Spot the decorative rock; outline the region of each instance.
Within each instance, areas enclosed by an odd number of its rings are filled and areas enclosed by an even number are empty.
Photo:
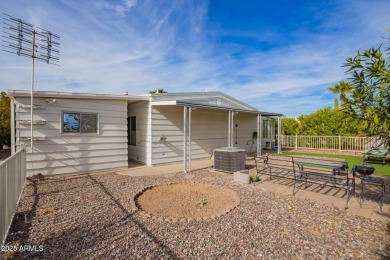
[[[168,179],[163,176],[134,177],[114,174],[104,174],[71,178],[58,177],[39,181],[32,185],[26,185],[4,246],[20,246],[27,242],[34,244],[39,242],[44,248],[44,252],[25,250],[15,252],[2,252],[1,258],[10,259],[71,259],[117,259],[212,259],[216,258],[239,259],[320,259],[326,257],[330,259],[343,259],[347,258],[368,259],[386,258],[389,254],[388,219],[382,222],[374,219],[357,216],[351,211],[339,210],[325,204],[312,202],[310,198],[300,199],[290,195],[282,195],[265,191],[253,186],[233,185],[231,175],[209,173],[207,169],[196,172],[196,179],[214,178],[214,181],[203,181],[209,184],[213,182],[219,187],[236,189],[235,204],[240,208],[232,211],[225,218],[212,220],[207,217],[196,217],[197,222],[186,225],[177,223],[179,219],[165,217],[163,222],[149,220],[158,218],[149,212],[144,212],[143,218],[137,209],[137,214],[130,214],[128,219],[123,212],[137,204],[134,199],[139,197],[141,187],[152,185],[158,186]],[[32,203],[37,196],[35,188],[40,192],[34,215],[24,213],[31,212]],[[172,178],[176,183],[185,181],[184,174],[175,174]],[[91,177],[103,185],[111,192],[110,196],[94,182]],[[324,199],[337,200],[336,196],[325,195]],[[384,211],[388,210],[389,202],[385,200]],[[226,212],[228,208],[221,208],[221,213]],[[108,243],[96,243],[104,240]],[[293,209],[288,211],[288,205]],[[344,246],[347,240],[349,246]],[[117,199],[115,204],[112,198]],[[151,215],[146,219],[147,214]]]

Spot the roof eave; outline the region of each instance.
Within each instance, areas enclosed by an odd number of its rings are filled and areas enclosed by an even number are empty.
[[[90,99],[109,100],[113,100],[136,101],[148,101],[150,97],[140,96],[131,96],[125,95],[121,96],[117,95],[101,94],[79,93],[60,92],[48,91],[35,91],[34,94],[35,97],[42,97],[61,98],[84,99]],[[32,92],[24,90],[8,90],[8,95],[15,97],[30,97]]]

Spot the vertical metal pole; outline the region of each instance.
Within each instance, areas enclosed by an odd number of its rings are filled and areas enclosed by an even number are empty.
[[[297,151],[298,147],[298,137],[296,133],[295,138],[295,148]]]
[[[257,152],[255,153],[260,154],[260,141],[259,143],[260,137],[260,120],[261,116],[259,113],[257,116],[257,134],[258,134],[256,142]]]
[[[32,34],[33,39],[32,48],[32,71],[31,90],[31,108],[30,112],[31,120],[31,140],[30,144],[31,148],[31,153],[33,153],[33,103],[34,89],[35,71],[35,31],[33,31]]]
[[[231,136],[230,138],[231,142],[231,147],[235,146],[234,145],[234,141],[233,143],[234,137],[234,113],[232,110],[231,115],[231,132],[230,130]]]
[[[281,119],[279,115],[278,118],[278,154],[282,153],[281,152],[281,137],[280,139],[281,135]]]
[[[192,107],[189,108],[188,123],[188,139],[189,143],[188,148],[188,171],[191,172],[191,121]]]
[[[183,126],[184,142],[183,146],[184,152],[184,173],[187,173],[187,106],[184,106],[184,128]]]
[[[231,147],[231,111],[228,111],[228,147]]]
[[[11,99],[11,133],[11,153],[12,155],[15,154],[16,149],[15,148],[15,100],[12,96]]]

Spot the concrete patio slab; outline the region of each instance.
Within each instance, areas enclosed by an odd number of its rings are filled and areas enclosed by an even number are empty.
[[[351,197],[348,209],[344,209],[346,204],[345,192],[337,192],[330,190],[317,190],[313,187],[309,187],[308,189],[304,189],[304,184],[301,189],[298,188],[294,196],[297,198],[309,200],[319,204],[324,204],[340,208],[351,214],[368,218],[370,218],[390,223],[390,213],[389,192],[386,192],[385,202],[381,212],[379,204],[375,199],[365,199],[362,203],[359,195],[360,187],[360,183],[357,183],[356,194]],[[286,181],[276,179],[270,180],[268,176],[265,176],[261,182],[253,184],[258,188],[264,191],[271,192],[288,196],[293,196],[293,185],[286,185]]]
[[[162,165],[152,166],[143,165],[135,162],[129,162],[129,169],[121,169],[115,172],[122,175],[135,176],[148,176],[163,175],[172,173],[183,172],[183,162],[171,163]],[[201,159],[193,160],[192,159],[191,170],[196,170],[205,168],[213,166],[213,161],[209,158],[205,159]]]
[[[348,209],[344,209],[346,204],[345,191],[338,191],[334,190],[330,187],[320,188],[314,184],[305,188],[304,184],[297,184],[295,197],[312,201],[319,204],[324,204],[340,208],[351,214],[373,219],[390,222],[390,207],[388,200],[389,195],[388,193],[384,205],[381,212],[379,205],[375,199],[367,199],[362,202],[361,203],[359,195],[360,189],[360,183],[357,183],[356,191],[356,195],[351,197]],[[170,176],[171,174],[183,171],[183,162],[173,163],[155,166],[149,166],[143,165],[133,162],[129,162],[129,169],[118,170],[116,173],[129,176],[154,176],[163,175]],[[292,196],[294,181],[287,179],[282,179],[274,178],[270,180],[268,176],[260,176],[260,181],[254,184],[256,187],[264,191],[271,192],[288,196]],[[213,160],[208,158],[204,159],[192,160],[192,170],[196,170],[213,166]],[[214,172],[223,173],[210,168],[208,172]],[[230,175],[229,173],[225,173],[223,174]],[[242,188],[246,188],[244,184]],[[190,174],[188,177],[192,177]]]

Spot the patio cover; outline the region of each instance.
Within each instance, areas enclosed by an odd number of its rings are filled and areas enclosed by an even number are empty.
[[[233,141],[234,115],[238,112],[257,114],[257,130],[258,134],[257,143],[257,150],[261,155],[262,129],[262,116],[277,118],[278,120],[278,153],[281,153],[280,139],[281,125],[281,118],[284,114],[259,111],[254,107],[221,92],[194,92],[190,93],[166,93],[150,94],[152,106],[184,106],[184,172],[186,173],[191,171],[191,113],[194,108],[216,109],[229,111],[228,124],[229,131],[228,132],[228,146],[233,146]]]

